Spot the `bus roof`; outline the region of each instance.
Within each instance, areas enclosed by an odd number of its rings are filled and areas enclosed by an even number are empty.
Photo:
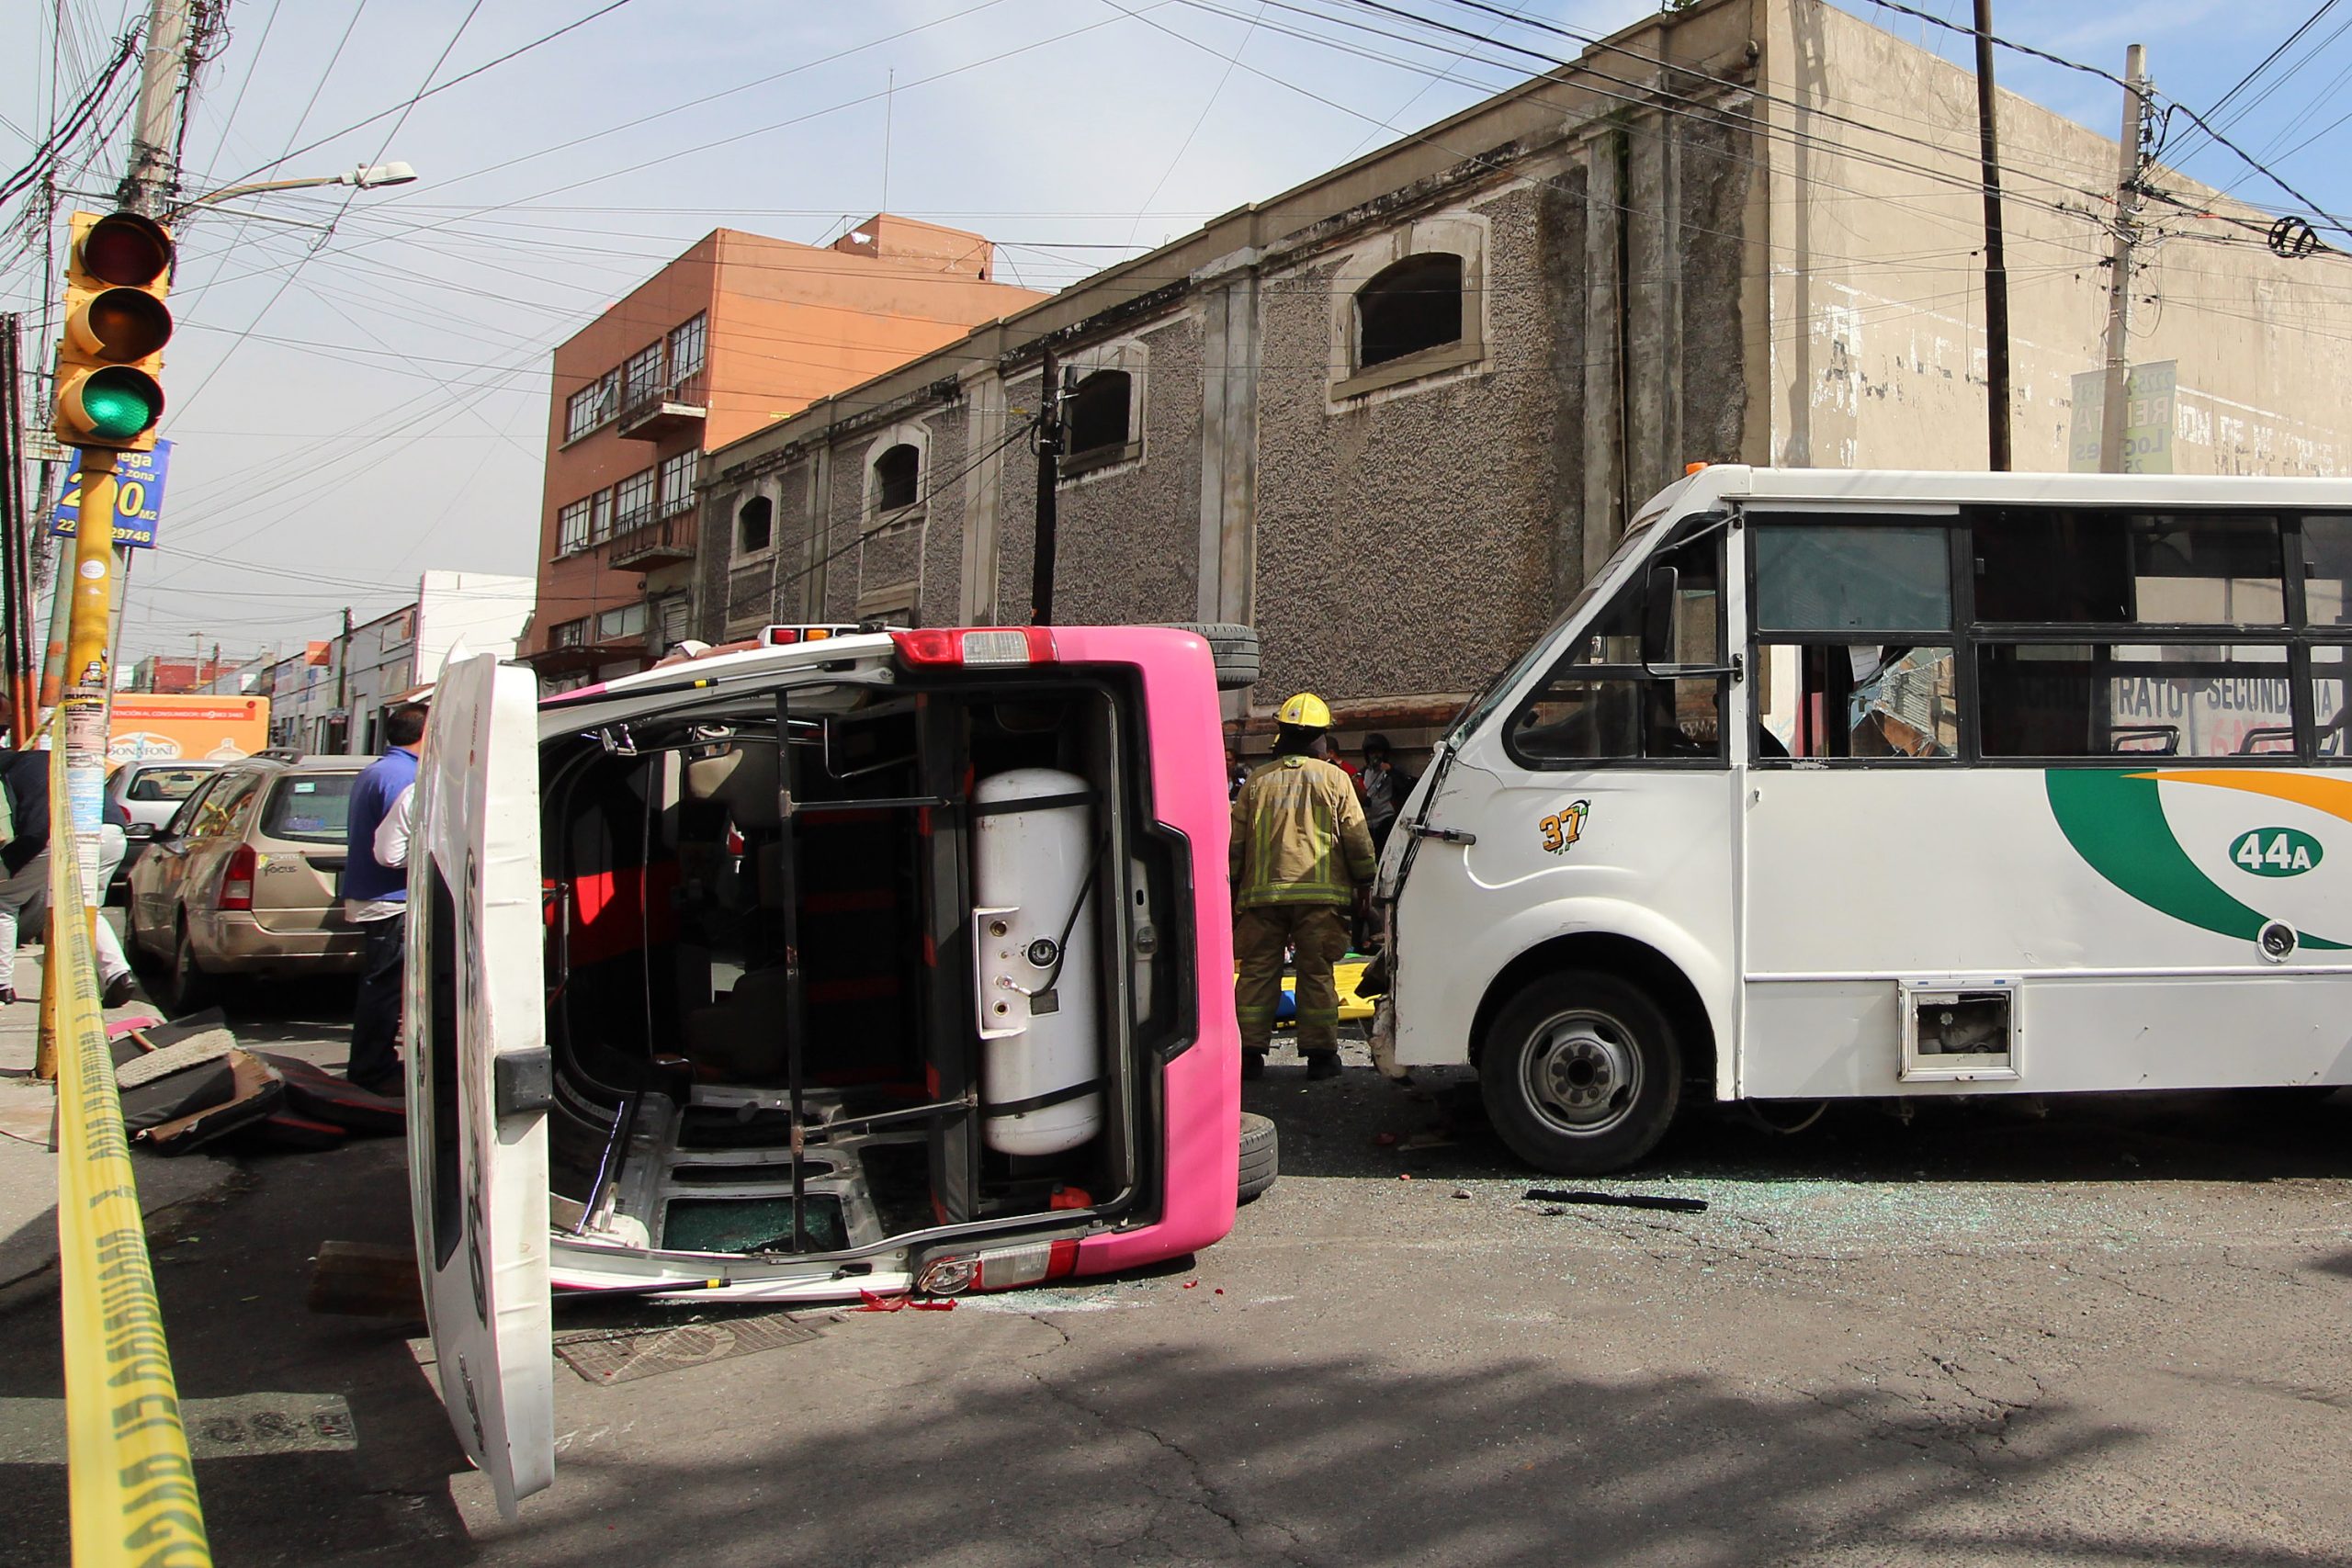
[[[2070,505],[2242,507],[2352,507],[2352,479],[2310,477],[2271,477],[1773,468],[1728,464],[1705,467],[1664,493],[1679,492],[1680,510],[1699,509],[1722,502],[1813,502],[1902,506],[2027,503]]]

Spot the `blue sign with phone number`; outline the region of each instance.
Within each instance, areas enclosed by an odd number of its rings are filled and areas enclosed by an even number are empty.
[[[125,452],[119,454],[116,466],[117,491],[114,524],[114,544],[119,547],[153,547],[173,442],[159,438],[152,453]],[[55,509],[51,531],[53,536],[70,537],[76,534],[82,501],[77,452],[76,466]]]

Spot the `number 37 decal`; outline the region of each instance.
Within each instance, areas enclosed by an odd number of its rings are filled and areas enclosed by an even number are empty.
[[[1579,838],[1589,809],[1589,800],[1577,800],[1555,814],[1543,817],[1537,824],[1544,852],[1555,854],[1565,853]]]

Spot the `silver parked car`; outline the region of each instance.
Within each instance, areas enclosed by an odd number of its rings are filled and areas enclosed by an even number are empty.
[[[148,843],[170,820],[195,790],[223,764],[219,761],[197,759],[152,759],[124,762],[111,774],[107,784],[107,799],[130,818],[125,830],[129,846],[106,895],[110,901],[126,887],[129,872]]]

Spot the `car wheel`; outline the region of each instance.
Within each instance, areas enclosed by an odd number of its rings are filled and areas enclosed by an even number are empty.
[[[1259,682],[1261,669],[1259,635],[1253,626],[1227,623],[1174,623],[1172,627],[1203,637],[1211,649],[1218,689],[1222,691],[1243,690]]]
[[[209,1002],[213,992],[212,978],[204,972],[196,954],[185,916],[177,923],[165,987],[169,1007],[175,1015],[185,1015],[200,1010]]]
[[[1275,1123],[1263,1116],[1245,1112],[1240,1115],[1240,1152],[1238,1201],[1247,1203],[1274,1185],[1279,1165],[1278,1134]]]
[[[1497,1014],[1480,1060],[1482,1095],[1490,1121],[1507,1145],[1522,1159],[1546,1172],[1566,1176],[1596,1175],[1624,1168],[1650,1152],[1672,1121],[1680,1098],[1682,1062],[1668,1017],[1643,990],[1613,976],[1585,970],[1541,976],[1525,987]]]

